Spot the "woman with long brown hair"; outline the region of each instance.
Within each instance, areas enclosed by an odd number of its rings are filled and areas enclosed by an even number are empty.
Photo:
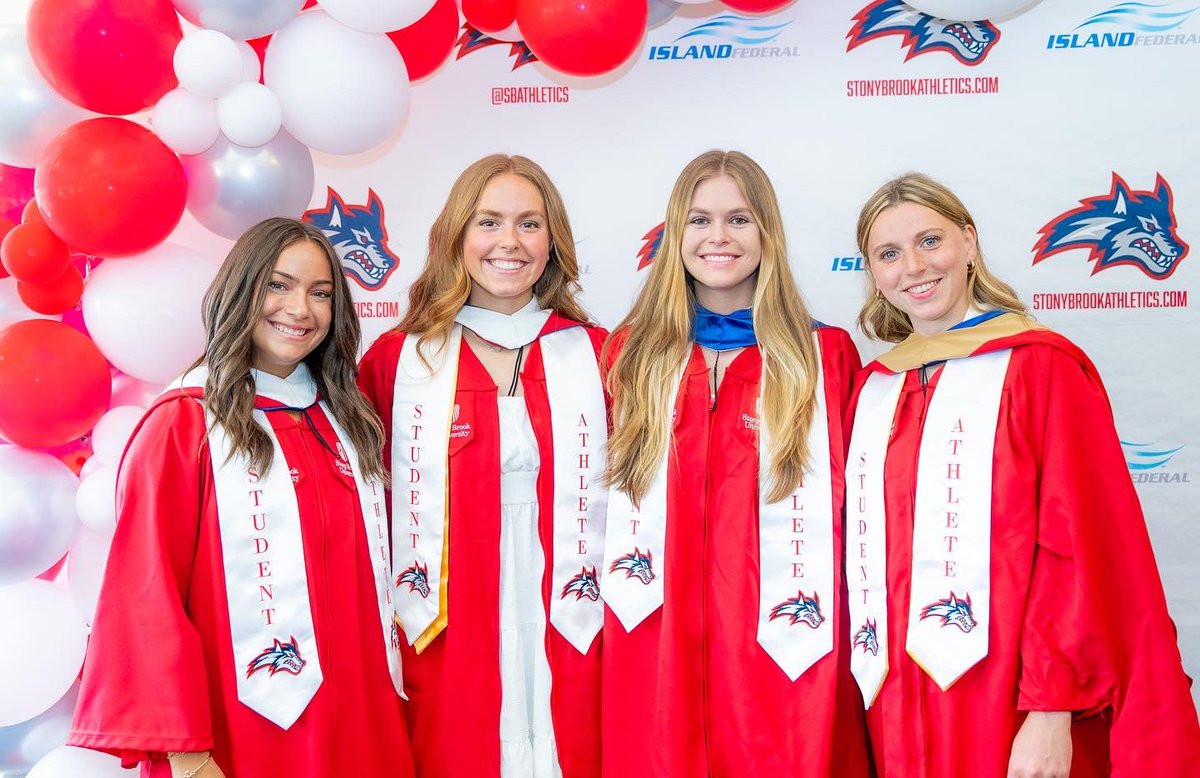
[[[608,417],[597,362],[605,332],[592,324],[576,300],[578,272],[573,237],[560,194],[541,167],[525,157],[496,154],[474,162],[456,180],[430,232],[426,266],[410,289],[408,311],[397,327],[374,343],[361,363],[360,385],[382,416],[388,432],[385,459],[392,472],[391,511],[397,582],[397,611],[403,628],[408,720],[419,775],[538,778],[599,776],[599,632],[602,620],[598,578],[606,495],[602,482]]]
[[[387,473],[379,456],[385,430],[353,382],[360,329],[335,249],[318,229],[291,219],[271,218],[253,227],[236,242],[204,298],[203,315],[207,335],[204,355],[154,402],[134,433],[119,467],[117,498],[118,522],[96,616],[70,743],[118,755],[126,764],[143,763],[142,775],[199,778],[264,778],[281,775],[320,778],[336,775],[413,776],[400,699],[401,682],[383,499]]]
[[[1013,289],[988,270],[973,217],[953,191],[924,175],[910,173],[888,182],[868,199],[859,216],[857,238],[868,268],[868,297],[858,319],[866,334],[895,345],[865,369],[859,382],[848,462],[848,574],[854,674],[862,691],[876,764],[885,778],[968,775],[989,778],[1192,775],[1200,762],[1200,732],[1138,499],[1130,479],[1103,384],[1088,357],[1066,338],[1033,321]]]
[[[719,776],[851,776],[867,774],[858,698],[849,680],[842,559],[843,434],[841,422],[859,357],[846,331],[813,322],[790,272],[782,219],[773,187],[762,168],[741,152],[710,151],[691,161],[679,175],[668,202],[662,247],[639,298],[606,347],[614,429],[609,448],[610,496],[602,587],[607,607],[604,631],[604,756],[606,773],[676,778]]]

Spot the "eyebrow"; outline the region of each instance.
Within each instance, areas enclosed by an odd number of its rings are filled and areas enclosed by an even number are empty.
[[[297,282],[299,279],[283,271],[277,270],[272,270],[273,274],[281,276],[290,281]],[[327,285],[332,286],[333,282],[330,280],[321,279],[313,282],[313,285]]]
[[[502,217],[505,215],[496,211],[485,209],[478,209],[475,214],[477,216],[485,216]],[[540,216],[545,218],[545,215],[539,210],[529,210],[521,213],[517,214],[517,218],[524,218],[530,216]]]
[[[751,214],[751,211],[749,207],[740,207],[729,210],[728,213],[733,214]],[[690,208],[688,214],[694,214],[711,215],[711,212],[705,209],[699,208]]]

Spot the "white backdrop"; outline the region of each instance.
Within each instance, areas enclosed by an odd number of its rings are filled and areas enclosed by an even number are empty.
[[[473,160],[496,151],[528,155],[547,168],[566,198],[578,245],[587,308],[607,327],[619,322],[641,281],[637,268],[646,233],[661,222],[672,181],[688,159],[709,148],[737,148],[753,156],[773,178],[786,220],[792,263],[816,317],[851,330],[865,288],[852,235],[860,203],[885,179],[911,169],[926,172],[951,186],[975,214],[984,251],[998,274],[1015,285],[1039,319],[1081,344],[1105,377],[1146,514],[1190,676],[1200,673],[1200,541],[1195,528],[1200,474],[1200,423],[1196,391],[1195,287],[1199,267],[1181,244],[1169,278],[1154,277],[1133,263],[1097,268],[1087,247],[1069,249],[1033,264],[1041,228],[1089,199],[1108,196],[1116,173],[1131,189],[1122,216],[1098,203],[1092,233],[1130,229],[1125,242],[1176,232],[1183,245],[1200,239],[1200,105],[1193,98],[1200,59],[1200,14],[1188,2],[1160,0],[1159,16],[1114,13],[1110,0],[1045,0],[1021,15],[993,21],[989,44],[959,57],[938,41],[984,35],[978,28],[945,24],[896,9],[909,29],[859,39],[851,34],[856,18],[887,11],[888,3],[859,0],[803,0],[767,17],[738,17],[717,3],[681,6],[677,15],[649,32],[640,52],[621,71],[599,79],[568,79],[536,63],[519,65],[507,42],[474,48],[414,87],[406,126],[380,150],[350,158],[318,155],[313,209],[324,209],[331,187],[349,208],[366,206],[372,190],[382,203],[389,248],[400,264],[378,291],[355,286],[367,343],[394,323],[424,259],[426,233],[458,172]],[[229,245],[186,217],[172,239],[221,257]],[[1146,214],[1159,175],[1170,185],[1172,209]],[[883,350],[854,332],[865,361]]]

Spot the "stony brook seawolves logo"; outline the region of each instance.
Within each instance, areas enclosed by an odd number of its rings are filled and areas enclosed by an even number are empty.
[[[897,0],[876,0],[859,11],[853,18],[853,25],[847,35],[847,51],[877,39],[894,36],[900,38],[900,46],[907,50],[905,61],[920,55],[941,52],[952,56],[964,65],[976,66],[982,63],[1000,39],[1000,29],[989,21],[967,22],[946,20],[924,14]]]
[[[753,18],[730,14],[722,14],[697,24],[679,35],[669,44],[648,46],[648,59],[654,61],[683,60],[715,60],[739,57],[781,57],[798,55],[799,46],[767,46],[776,41],[793,24],[792,20],[777,22],[769,18]]]
[[[306,211],[302,219],[318,228],[330,239],[342,263],[346,276],[366,290],[373,291],[381,289],[399,265],[399,259],[387,246],[388,239],[385,221],[384,205],[379,197],[370,189],[366,205],[348,205],[332,187],[328,188],[327,203],[323,208]]]

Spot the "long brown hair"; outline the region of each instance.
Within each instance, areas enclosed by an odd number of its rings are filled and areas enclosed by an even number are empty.
[[[572,230],[561,195],[544,170],[529,158],[494,153],[475,162],[461,173],[452,186],[444,207],[430,228],[426,265],[410,287],[408,310],[395,329],[419,336],[420,354],[424,361],[426,344],[444,345],[458,312],[470,297],[472,281],[463,264],[462,244],[465,232],[486,186],[495,176],[506,173],[521,176],[537,188],[543,199],[551,241],[549,260],[533,291],[542,307],[554,310],[564,317],[587,323],[590,318],[577,301],[579,272]]]
[[[887,182],[870,197],[860,211],[856,232],[858,247],[869,266],[871,260],[867,244],[870,233],[877,219],[887,209],[907,202],[925,206],[963,229],[971,227],[978,243],[978,229],[972,216],[960,199],[946,186],[921,173],[910,172]],[[870,337],[888,342],[901,342],[914,331],[908,316],[885,299],[876,287],[872,273],[867,271],[867,297],[857,319],[860,329]],[[967,293],[970,300],[981,308],[1006,310],[1028,316],[1028,310],[1013,288],[988,270],[981,247],[977,245],[975,258],[968,274]]]
[[[377,414],[355,385],[356,362],[360,339],[360,326],[340,262],[327,237],[316,227],[294,219],[277,217],[262,221],[245,232],[233,246],[204,297],[202,308],[206,337],[205,352],[192,367],[206,364],[209,372],[205,387],[205,407],[228,433],[233,451],[246,455],[252,468],[264,474],[272,464],[273,446],[270,437],[252,418],[256,387],[251,372],[254,358],[252,336],[264,303],[271,274],[282,251],[297,243],[308,240],[319,248],[328,259],[333,280],[332,317],[328,336],[304,359],[333,415],[346,431],[359,457],[364,475],[386,481],[382,458],[384,428]]]
[[[679,175],[668,202],[662,245],[640,296],[615,332],[627,331],[627,339],[608,375],[608,387],[613,396],[614,433],[609,440],[609,481],[636,501],[645,495],[670,438],[667,426],[674,399],[675,377],[691,351],[691,330],[695,301],[692,281],[683,264],[681,242],[695,187],[704,180],[727,174],[737,183],[761,232],[762,254],[753,301],[753,324],[762,357],[761,395],[763,420],[772,434],[769,473],[765,488],[770,501],[782,499],[800,482],[810,455],[826,456],[828,452],[808,452],[807,433],[813,422],[818,355],[811,333],[813,323],[798,291],[789,266],[783,223],[774,189],[762,168],[745,154],[735,151],[709,151],[692,160]]]

